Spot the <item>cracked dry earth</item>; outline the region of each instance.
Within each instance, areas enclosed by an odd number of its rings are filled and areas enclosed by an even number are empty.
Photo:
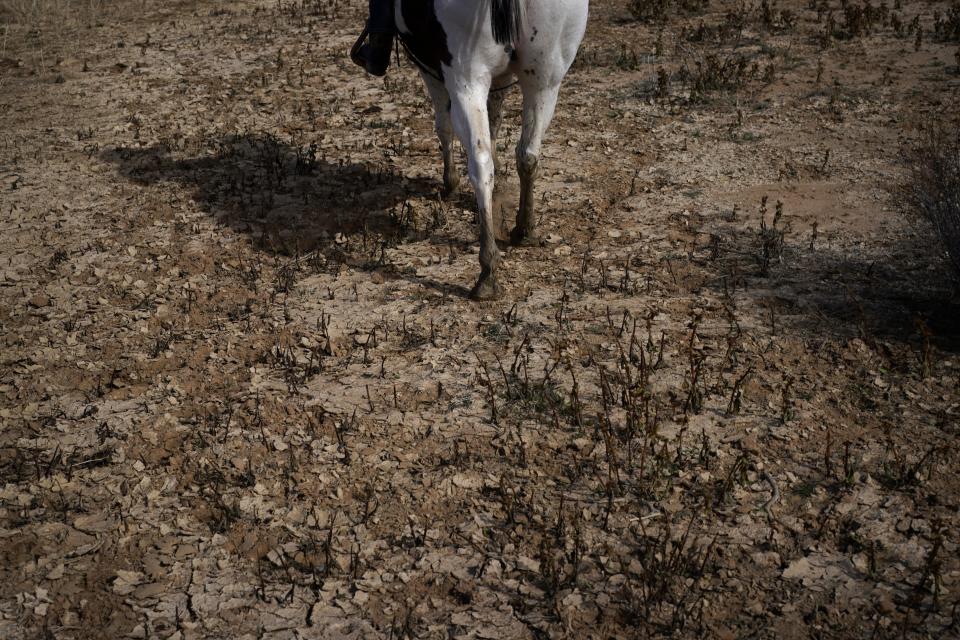
[[[112,3],[31,29],[7,8],[0,72],[0,638],[818,638],[957,637],[960,572],[957,549],[960,311],[946,262],[926,224],[901,214],[889,189],[906,174],[897,153],[923,117],[944,120],[957,113],[956,42],[936,28],[944,3],[901,3],[856,31],[836,2],[743,6],[713,1],[696,16],[670,12],[663,23],[636,22],[624,2],[598,2],[545,146],[538,200],[547,246],[505,250],[502,301],[478,305],[464,298],[478,270],[472,193],[440,199],[439,156],[425,93],[408,62],[380,81],[362,75],[345,59],[366,10],[362,1],[198,2]],[[513,207],[519,98],[512,94],[501,139],[503,211]]]

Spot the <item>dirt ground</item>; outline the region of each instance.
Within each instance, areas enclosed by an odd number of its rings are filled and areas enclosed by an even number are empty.
[[[440,198],[440,160],[427,99],[414,69],[404,60],[383,81],[361,75],[345,56],[366,13],[362,0],[54,3],[49,14],[31,14],[23,1],[0,5],[0,638],[960,638],[958,430],[960,407],[960,304],[947,262],[928,225],[902,214],[894,188],[906,173],[899,154],[925,120],[945,124],[960,111],[960,10],[938,1],[867,5],[820,2],[664,2],[665,15],[637,21],[625,1],[593,3],[588,31],[545,145],[538,204],[547,244],[506,250],[502,265],[503,301],[479,304],[465,298],[478,270],[472,190]],[[503,209],[515,207],[519,96],[513,93],[501,139]]]

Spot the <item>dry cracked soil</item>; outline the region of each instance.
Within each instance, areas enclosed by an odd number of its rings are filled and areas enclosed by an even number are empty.
[[[960,416],[960,305],[946,258],[927,224],[902,212],[895,190],[907,172],[900,154],[925,121],[946,127],[959,111],[960,5],[935,2],[860,3],[856,0],[593,2],[588,30],[545,145],[537,201],[546,246],[504,249],[502,301],[475,304],[464,297],[478,270],[472,190],[442,199],[438,148],[427,98],[414,68],[401,57],[383,81],[362,75],[345,56],[366,14],[361,0],[7,1],[0,12],[0,638],[960,638],[958,427]],[[505,226],[515,206],[519,95],[507,96],[498,202]]]

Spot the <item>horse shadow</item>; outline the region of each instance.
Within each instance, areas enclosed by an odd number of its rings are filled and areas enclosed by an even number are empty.
[[[203,155],[185,158],[166,144],[134,148],[119,147],[103,152],[101,158],[116,167],[121,176],[138,185],[176,184],[191,190],[191,199],[219,223],[251,238],[257,250],[281,256],[303,255],[318,250],[338,250],[342,253],[360,237],[364,245],[375,242],[400,242],[412,234],[403,219],[405,203],[418,197],[434,198],[440,187],[434,179],[405,177],[387,163],[361,164],[326,158],[315,145],[297,146],[267,134],[226,136],[205,145]],[[343,261],[350,262],[350,256],[342,255]]]

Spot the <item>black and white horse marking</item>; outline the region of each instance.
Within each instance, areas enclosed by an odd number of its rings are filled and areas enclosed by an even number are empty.
[[[395,16],[400,37],[411,56],[418,65],[434,106],[435,124],[443,155],[445,190],[455,192],[459,181],[453,154],[454,131],[467,152],[469,175],[476,193],[480,223],[480,276],[470,295],[480,300],[497,298],[501,293],[495,272],[501,255],[494,239],[492,198],[495,172],[495,141],[499,129],[504,93],[490,89],[506,86],[516,78],[523,96],[522,132],[516,151],[521,188],[517,221],[510,238],[514,244],[539,244],[534,213],[534,185],[539,169],[540,147],[555,110],[560,84],[573,61],[585,31],[589,0],[395,0]]]

